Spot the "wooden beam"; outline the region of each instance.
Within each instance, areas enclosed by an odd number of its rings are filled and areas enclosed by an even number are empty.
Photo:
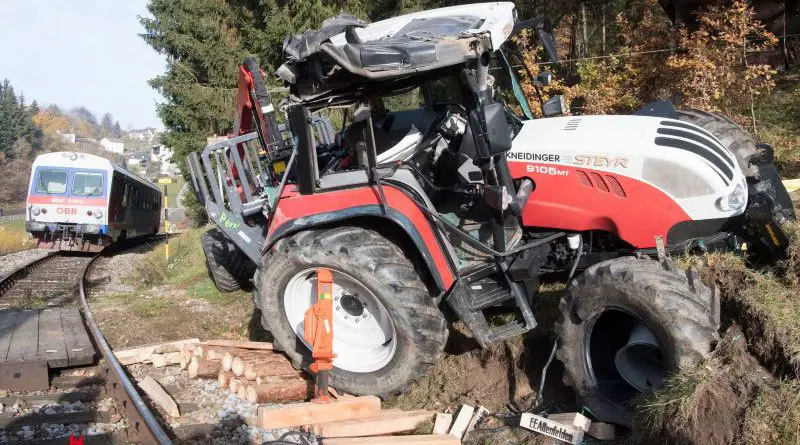
[[[434,424],[433,433],[436,434],[447,434],[450,428],[453,421],[453,414],[441,413],[437,413]]]
[[[200,342],[198,338],[190,338],[181,340],[157,343],[119,350],[114,351],[114,354],[123,365],[145,362],[150,361],[152,355],[156,350],[165,351],[174,346],[177,350],[187,345]]]
[[[460,440],[450,435],[442,435],[433,434],[429,435],[412,435],[390,436],[366,437],[354,437],[326,439],[322,439],[322,445],[461,445]]]
[[[616,438],[615,431],[615,425],[607,423],[601,422],[592,422],[588,430],[588,434],[593,437],[600,440],[613,440]]]
[[[247,349],[266,350],[272,350],[273,348],[272,343],[266,342],[242,341],[238,340],[206,340],[205,344],[213,346],[223,346]]]
[[[480,405],[475,411],[470,421],[464,434],[465,436],[474,429],[478,422],[480,422],[484,416],[485,416],[489,413],[488,409]]]
[[[566,425],[571,425],[581,429],[585,432],[588,432],[591,424],[592,423],[590,419],[577,412],[571,412],[567,413],[562,413],[550,414],[547,419]]]
[[[317,424],[327,422],[376,416],[380,411],[381,403],[380,398],[373,396],[364,396],[342,399],[326,404],[307,402],[279,408],[269,408],[261,407],[258,411],[258,425],[265,429],[273,429]]]
[[[448,433],[460,441],[465,433],[474,413],[475,409],[472,406],[464,404],[461,408],[452,425]]]
[[[219,373],[221,367],[220,362],[211,360],[201,359],[194,355],[188,367],[188,375],[190,378],[213,379],[218,379]]]
[[[412,411],[383,412],[375,416],[359,419],[354,419],[323,423],[311,426],[310,430],[319,436],[327,438],[348,437],[357,437],[383,435],[413,430],[419,423],[431,420],[435,413],[425,410]]]
[[[173,417],[179,417],[180,413],[177,405],[173,398],[149,375],[139,382],[139,386],[147,395],[151,400],[157,404],[169,415]]]
[[[181,362],[181,354],[180,350],[175,352],[169,352],[161,354],[153,354],[151,357],[152,363],[154,367],[163,367],[171,365],[180,364]]]

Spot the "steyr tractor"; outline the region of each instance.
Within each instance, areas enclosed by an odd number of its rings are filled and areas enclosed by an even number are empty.
[[[533,106],[523,94],[519,78],[527,76],[511,38],[528,28],[555,61],[554,41],[544,20],[518,20],[513,2],[494,2],[430,10],[368,24],[348,15],[327,19],[320,28],[286,39],[284,64],[273,73],[289,88],[289,98],[280,106],[273,104],[262,72],[251,58],[241,67],[234,135],[189,156],[187,161],[196,193],[216,227],[202,240],[212,276],[220,289],[232,290],[251,280],[264,326],[297,367],[309,366],[310,352],[303,339],[305,311],[316,301],[316,269],[327,268],[333,273],[334,367],[330,374],[331,386],[349,393],[387,396],[404,390],[442,356],[448,336],[447,312],[460,319],[483,348],[534,329],[538,325],[533,308],[542,279],[567,282],[556,332],[566,380],[599,419],[620,424],[631,424],[631,399],[662,385],[666,376],[707,356],[718,339],[721,296],[695,273],[676,266],[670,255],[717,250],[735,251],[762,262],[779,258],[788,243],[781,226],[796,216],[772,162],[772,147],[758,143],[729,119],[714,113],[676,110],[669,102],[652,103],[633,115],[597,116],[570,115],[562,97],[536,98],[545,118],[534,119]],[[548,74],[528,77],[538,88],[549,83]]]

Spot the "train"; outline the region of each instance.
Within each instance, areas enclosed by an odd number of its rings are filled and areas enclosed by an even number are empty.
[[[39,248],[57,250],[97,252],[112,244],[129,239],[155,234],[159,229],[162,204],[162,193],[156,185],[140,177],[121,166],[101,157],[85,153],[73,152],[54,152],[40,155],[35,159],[32,167],[26,206],[26,229],[37,243]]]

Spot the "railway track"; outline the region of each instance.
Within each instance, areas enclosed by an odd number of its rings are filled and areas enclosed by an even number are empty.
[[[86,299],[87,275],[101,254],[91,256],[54,252],[18,268],[0,280],[0,353],[6,361],[0,363],[0,380],[16,377],[24,379],[26,371],[44,363],[51,368],[47,389],[7,391],[0,395],[0,441],[39,445],[73,443],[68,439],[72,433],[83,444],[139,443],[146,444],[170,444],[171,440],[148,407],[110,348],[95,321]],[[71,333],[66,319],[80,309],[82,315],[77,321],[88,333],[91,343],[84,348],[70,346]],[[64,328],[60,338],[67,343],[64,357],[53,358],[60,344],[49,345],[46,340],[57,328]],[[27,326],[39,323],[32,331],[37,341],[25,338]],[[33,353],[14,349],[34,342]],[[71,366],[73,358],[83,366]],[[52,369],[55,361],[60,369]],[[92,360],[80,360],[88,355]],[[70,355],[77,350],[81,355]]]

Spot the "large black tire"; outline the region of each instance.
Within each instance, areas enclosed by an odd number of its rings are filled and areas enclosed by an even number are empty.
[[[773,164],[759,166],[751,162],[754,156],[759,154],[755,141],[751,135],[728,118],[717,113],[691,109],[693,110],[677,110],[679,120],[699,126],[719,139],[721,143],[734,154],[742,171],[749,182],[755,182],[763,180],[770,180],[775,190],[775,213],[779,214],[775,221],[782,221],[783,218],[792,220],[796,219],[791,198],[782,183],[776,168]]]
[[[717,290],[704,285],[696,273],[684,270],[672,264],[668,270],[655,260],[626,257],[599,263],[588,268],[569,285],[560,305],[562,319],[557,325],[560,347],[557,356],[565,368],[565,381],[600,420],[630,426],[632,421],[632,411],[629,402],[639,393],[623,381],[614,367],[603,366],[605,359],[613,356],[628,340],[627,322],[642,322],[656,336],[661,347],[666,371],[670,373],[696,363],[707,355],[719,337],[720,304]]]
[[[373,394],[384,397],[406,389],[410,383],[423,375],[441,356],[448,334],[445,318],[411,261],[405,256],[401,248],[376,232],[360,227],[343,226],[329,229],[304,231],[276,243],[263,260],[257,276],[257,306],[262,310],[262,324],[274,337],[274,341],[292,360],[295,367],[307,367],[311,360],[309,350],[296,334],[286,315],[284,303],[284,292],[292,277],[309,268],[323,267],[349,275],[374,294],[387,312],[395,331],[396,346],[394,354],[385,366],[371,372],[353,372],[335,367],[330,374],[330,383],[337,389],[357,395]],[[345,328],[334,325],[334,337]]]
[[[233,292],[248,286],[254,272],[255,266],[219,229],[213,228],[204,233],[201,240],[202,249],[204,253],[209,274],[216,288],[222,292]]]

